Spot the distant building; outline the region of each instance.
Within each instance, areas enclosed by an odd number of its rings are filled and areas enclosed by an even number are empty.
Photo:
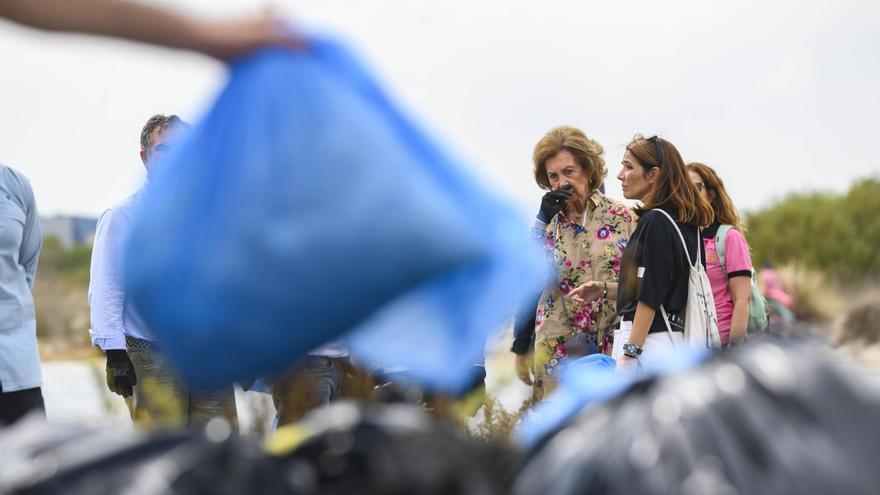
[[[77,245],[89,245],[93,243],[98,219],[92,218],[65,216],[61,215],[57,215],[49,218],[44,217],[40,219],[43,236],[45,238],[52,236],[57,237],[65,248],[70,248]]]

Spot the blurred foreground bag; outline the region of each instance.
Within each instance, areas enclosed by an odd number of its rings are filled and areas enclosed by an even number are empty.
[[[272,495],[394,495],[398,494],[447,495],[500,495],[509,492],[509,485],[518,456],[499,445],[476,441],[431,418],[418,406],[361,405],[341,402],[310,414],[303,422],[282,427],[269,441],[270,455],[254,437],[230,435],[231,429],[216,423],[203,432],[163,431],[133,431],[45,423],[39,418],[30,418],[0,431],[0,495],[84,495],[107,494],[140,495],[228,495],[249,494]]]
[[[543,437],[517,478],[514,494],[698,494],[709,493],[770,494],[877,494],[880,481],[877,459],[880,455],[880,430],[875,426],[880,413],[880,377],[868,370],[852,366],[823,345],[791,340],[761,339],[730,352],[716,353],[703,362],[658,375],[648,375],[621,391],[614,382],[600,402],[591,403],[560,429]],[[571,386],[560,393],[582,393]]]
[[[439,149],[391,103],[372,79],[344,48],[328,40],[314,40],[307,52],[269,50],[233,65],[230,81],[207,114],[152,172],[143,208],[128,247],[126,269],[128,289],[141,314],[183,376],[194,387],[217,387],[239,379],[286,368],[300,355],[357,327],[350,343],[361,359],[404,368],[424,384],[453,390],[466,385],[488,337],[540,283],[541,257],[528,241],[524,224],[462,171],[463,166]]]

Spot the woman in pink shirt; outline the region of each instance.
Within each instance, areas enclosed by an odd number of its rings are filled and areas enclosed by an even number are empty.
[[[711,205],[715,216],[714,223],[702,231],[706,257],[706,269],[713,291],[721,340],[724,345],[743,342],[747,337],[751,291],[752,266],[749,247],[744,236],[745,229],[733,204],[721,180],[713,169],[701,163],[691,163],[686,166],[690,176],[700,193]],[[724,259],[720,260],[716,247],[716,237],[718,230],[723,225],[730,226],[723,240],[723,251]]]

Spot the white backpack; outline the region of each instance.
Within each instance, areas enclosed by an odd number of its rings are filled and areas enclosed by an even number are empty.
[[[700,252],[701,235],[698,229],[697,242],[697,262],[692,264],[684,238],[674,219],[664,210],[656,209],[669,219],[679,236],[690,268],[689,272],[688,295],[684,317],[684,341],[688,346],[716,349],[721,347],[720,337],[714,300],[711,285],[702,263]],[[661,304],[661,311],[668,330],[671,335],[671,328],[665,308]]]

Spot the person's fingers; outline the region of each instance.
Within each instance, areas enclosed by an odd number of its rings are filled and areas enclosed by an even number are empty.
[[[515,363],[515,367],[516,373],[519,379],[525,384],[530,386],[533,384],[531,378],[531,372],[528,358],[524,356],[517,355]]]
[[[529,371],[526,369],[518,368],[517,371],[518,378],[526,385],[533,385],[530,375]]]
[[[571,191],[563,190],[559,190],[549,193],[553,196],[552,197],[558,200],[563,200],[563,201],[567,200],[572,196],[572,192]]]
[[[120,394],[119,389],[117,383],[117,378],[113,374],[111,370],[106,370],[106,382],[109,390],[113,393]]]

